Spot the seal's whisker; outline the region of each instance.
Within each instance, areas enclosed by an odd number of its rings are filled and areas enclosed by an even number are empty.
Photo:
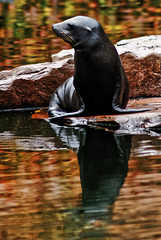
[[[75,43],[74,39],[71,37],[67,35],[66,34],[66,39],[68,39],[71,43]]]
[[[57,36],[61,38],[71,44],[72,44],[76,43],[72,37],[68,35],[63,31],[57,30],[56,32]]]

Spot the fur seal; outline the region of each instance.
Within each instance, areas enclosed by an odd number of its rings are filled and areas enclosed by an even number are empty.
[[[131,113],[145,111],[148,109],[126,109],[129,97],[129,84],[120,59],[118,54],[114,46],[105,33],[102,27],[95,19],[84,16],[76,16],[60,23],[54,24],[52,28],[55,34],[71,45],[75,49],[74,62],[75,68],[74,77],[70,78],[59,87],[54,93],[50,102],[48,112],[49,116],[56,118],[74,115],[101,115],[119,113]]]

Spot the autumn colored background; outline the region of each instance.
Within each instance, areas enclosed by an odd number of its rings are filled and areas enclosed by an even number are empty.
[[[20,65],[50,61],[51,59],[51,54],[55,53],[62,49],[70,48],[70,46],[54,35],[51,28],[55,22],[59,22],[71,17],[78,15],[84,15],[95,18],[101,23],[112,42],[115,43],[120,40],[130,38],[154,34],[161,34],[161,0],[127,0],[129,1],[121,0],[97,0],[93,1],[85,0],[78,0],[74,1],[70,0],[40,0],[36,1],[32,0],[21,0],[23,1],[16,0],[11,4],[0,3],[0,70],[11,69]]]

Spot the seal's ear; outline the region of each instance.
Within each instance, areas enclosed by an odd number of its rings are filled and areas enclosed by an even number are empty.
[[[88,32],[92,32],[91,28],[87,27],[86,26],[86,30],[88,30]]]

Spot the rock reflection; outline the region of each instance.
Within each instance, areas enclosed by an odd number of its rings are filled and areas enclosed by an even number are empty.
[[[84,214],[83,221],[83,225],[87,226],[91,221],[95,223],[100,220],[108,221],[111,217],[113,205],[117,197],[127,175],[128,169],[128,162],[130,154],[131,144],[131,135],[117,135],[112,132],[108,132],[102,129],[87,128],[70,128],[57,126],[52,124],[53,130],[58,134],[61,139],[63,144],[67,147],[77,150],[77,155],[80,168],[80,175],[82,190],[82,200],[83,208],[82,210]],[[89,237],[95,236],[96,231],[99,237],[101,233],[92,229],[92,232],[88,231],[83,234],[83,237]]]
[[[58,150],[62,147],[62,143],[61,143],[59,138],[56,137],[56,136],[50,127],[50,126],[46,121],[38,119],[32,119],[31,116],[32,113],[28,112],[24,112],[23,114],[20,112],[10,112],[6,113],[1,113],[0,116],[0,143],[3,142],[3,148],[5,143],[7,148],[9,147],[12,149],[16,147],[16,148],[24,150],[48,150],[46,151],[53,150]]]

